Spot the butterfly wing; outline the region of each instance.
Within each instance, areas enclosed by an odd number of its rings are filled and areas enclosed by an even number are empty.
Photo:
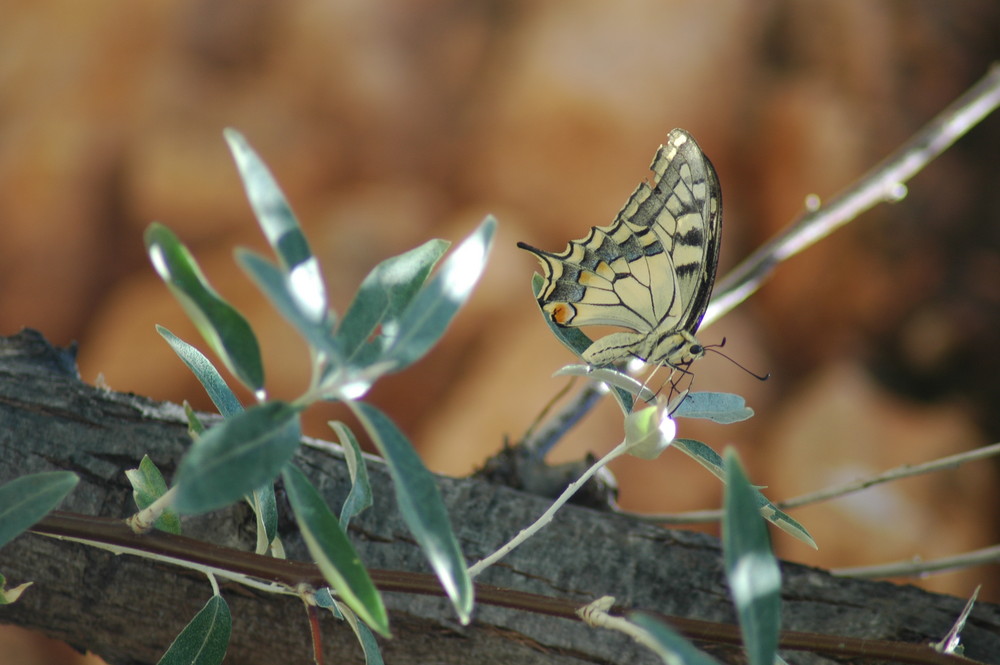
[[[651,193],[643,199],[632,203],[643,187],[638,188],[620,215],[630,215],[632,224],[647,224],[657,233],[671,262],[672,273],[658,273],[659,281],[653,284],[653,289],[669,290],[668,282],[673,282],[680,306],[680,316],[675,320],[668,316],[660,319],[655,333],[665,334],[671,331],[684,331],[693,335],[699,326],[709,303],[716,274],[720,247],[722,212],[721,189],[715,169],[690,135],[683,130],[675,129],[670,134],[667,142],[658,150],[651,167],[656,175]],[[635,213],[628,214],[634,205]]]
[[[637,355],[645,358],[658,348],[660,339],[682,330],[694,333],[707,307],[718,257],[721,220],[721,198],[716,172],[687,132],[676,128],[657,152],[651,167],[655,176],[652,184],[641,183],[610,226],[593,227],[585,239],[571,241],[561,254],[549,253],[519,242],[518,246],[535,254],[542,265],[544,281],[538,303],[555,322],[563,326],[615,325],[635,332],[612,334],[596,341],[587,360],[600,364]]]
[[[571,242],[563,253],[553,254],[519,242],[518,246],[535,254],[542,264],[544,283],[538,299],[543,309],[557,323],[564,326],[615,325],[646,333],[652,331],[657,322],[651,290],[650,262],[655,263],[663,253],[656,235],[640,229],[638,233],[626,223],[607,227],[594,227],[587,238]]]

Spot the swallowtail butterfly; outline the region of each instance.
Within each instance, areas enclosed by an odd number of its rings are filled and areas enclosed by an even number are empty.
[[[612,325],[629,330],[599,337],[585,351],[582,358],[595,367],[636,358],[651,364],[683,368],[704,354],[704,348],[694,336],[705,313],[713,289],[719,253],[722,212],[721,191],[715,169],[688,132],[675,128],[657,151],[650,168],[656,174],[652,183],[640,183],[610,226],[593,227],[586,238],[572,241],[562,253],[549,253],[519,241],[518,246],[534,254],[542,264],[544,283],[538,297],[539,305],[554,322],[562,326]]]

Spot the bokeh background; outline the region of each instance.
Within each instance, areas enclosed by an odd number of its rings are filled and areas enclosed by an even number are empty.
[[[565,381],[550,374],[573,359],[548,333],[529,291],[534,259],[514,246],[519,239],[553,251],[613,218],[673,126],[688,128],[717,167],[726,202],[720,275],[801,214],[807,194],[827,199],[860,177],[985,73],[1000,53],[1000,6],[991,0],[838,0],[547,2],[488,0],[148,0],[144,2],[0,2],[0,335],[36,327],[57,345],[78,341],[81,376],[112,388],[211,408],[201,389],[152,328],[158,322],[192,342],[201,342],[145,260],[141,231],[153,219],[169,224],[192,249],[217,289],[245,312],[260,333],[272,396],[293,397],[305,387],[307,358],[300,340],[261,299],[231,258],[234,246],[264,247],[220,132],[226,125],[240,129],[274,170],[321,260],[335,307],[343,312],[360,280],[378,261],[436,237],[459,241],[489,212],[501,222],[489,266],[474,296],[435,352],[404,373],[384,379],[369,397],[401,424],[433,471],[466,475],[507,442],[516,442]],[[1000,441],[1000,119],[992,116],[914,179],[903,202],[880,207],[779,268],[759,294],[699,335],[707,344],[727,338],[726,351],[742,364],[773,376],[763,384],[717,356],[698,361],[696,388],[741,393],[758,414],[748,423],[725,427],[682,422],[680,435],[738,448],[757,482],[775,499]],[[997,542],[997,464],[986,462],[887,486],[794,513],[821,545],[816,553],[776,533],[775,548],[786,558],[831,568],[955,554]],[[681,455],[669,452],[654,462],[625,460],[614,467],[627,509],[662,512],[717,507],[720,484]],[[621,418],[613,404],[603,404],[551,456],[555,462],[608,451],[621,437]],[[922,580],[927,588],[964,595],[983,582],[985,598],[1000,601],[996,565]],[[19,653],[9,633],[0,633],[0,662],[57,662],[63,655]],[[329,438],[324,421],[347,416],[332,405],[312,413],[309,433]]]

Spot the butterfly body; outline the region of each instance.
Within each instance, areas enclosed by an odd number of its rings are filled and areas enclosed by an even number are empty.
[[[685,367],[705,352],[694,336],[707,308],[717,268],[721,227],[721,191],[714,168],[686,130],[674,129],[656,153],[651,168],[655,175],[653,182],[639,184],[611,225],[593,228],[585,239],[571,241],[563,253],[550,253],[519,242],[518,246],[536,255],[542,266],[544,283],[537,300],[545,313],[560,326],[613,325],[627,330],[599,337],[582,355],[587,362],[596,366],[637,358],[651,364]]]

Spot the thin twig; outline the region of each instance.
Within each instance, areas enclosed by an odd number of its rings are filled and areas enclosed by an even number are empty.
[[[1000,442],[990,445],[918,465],[904,465],[873,477],[799,496],[779,503],[781,509],[791,509],[857,492],[878,484],[934,472],[945,469],[953,469],[965,463],[982,459],[1000,454]]]
[[[220,546],[187,537],[155,531],[142,535],[136,534],[121,520],[54,511],[30,528],[32,532],[111,550],[119,554],[130,554],[222,576],[242,584],[266,591],[298,595],[302,585],[315,590],[328,584],[315,564],[274,558]],[[861,657],[927,665],[969,665],[977,662],[947,654],[939,654],[921,644],[782,630],[779,646],[783,649],[814,652],[844,659]],[[476,583],[477,603],[569,619],[579,619],[577,601]],[[649,612],[690,639],[721,644],[741,645],[740,629],[734,625]],[[373,569],[368,571],[380,591],[446,597],[439,581],[433,574]],[[629,608],[617,608],[621,613]]]
[[[500,560],[551,522],[556,512],[597,472],[629,449],[629,442],[624,441],[592,465],[575,481],[569,484],[561,494],[536,521],[521,531],[513,538],[490,555],[482,559],[468,568],[469,577],[473,579],[480,574],[487,568]]]
[[[570,408],[562,408],[552,417],[547,420],[545,418],[554,402],[565,394],[573,382],[571,382],[557,394],[525,435],[523,440],[525,445],[535,459],[542,460],[552,448],[603,396],[605,391],[593,382],[587,381],[585,386],[577,393],[570,404]]]
[[[779,263],[800,252],[881,202],[897,202],[906,196],[905,183],[974,126],[1000,106],[1000,65],[994,64],[985,76],[886,159],[866,174],[852,187],[834,198],[825,206],[805,215],[746,259],[721,281],[704,317],[702,326],[706,326],[720,318],[756,291]]]
[[[952,469],[969,462],[976,461],[1000,454],[1000,442],[917,465],[903,465],[873,476],[816,491],[776,503],[780,509],[787,510],[822,501],[834,499],[860,491],[879,484],[948,469]],[[717,522],[722,519],[722,510],[704,510],[675,514],[630,514],[635,518],[644,521],[672,525]]]
[[[921,577],[931,573],[942,573],[987,564],[994,564],[1000,562],[1000,544],[953,556],[924,561],[917,558],[908,560],[875,565],[831,570],[831,574],[841,577],[851,577],[871,579],[879,579],[899,577]]]

